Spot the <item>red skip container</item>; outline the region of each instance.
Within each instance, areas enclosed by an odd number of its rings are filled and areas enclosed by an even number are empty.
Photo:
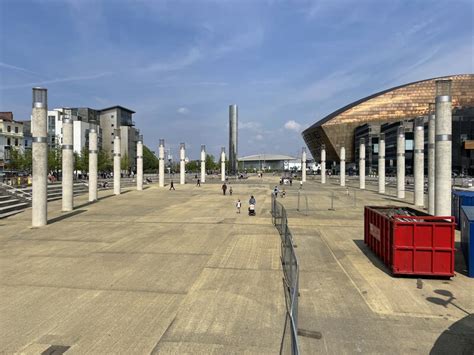
[[[455,222],[453,216],[441,217],[435,217],[411,208],[390,206],[385,207],[371,206],[365,206],[364,217],[364,242],[384,263],[394,275],[423,275],[449,277],[454,276],[455,236]]]

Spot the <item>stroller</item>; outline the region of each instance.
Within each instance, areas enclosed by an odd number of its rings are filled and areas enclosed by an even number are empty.
[[[256,215],[255,210],[255,206],[254,204],[250,204],[248,210],[249,217],[250,216],[254,216]]]

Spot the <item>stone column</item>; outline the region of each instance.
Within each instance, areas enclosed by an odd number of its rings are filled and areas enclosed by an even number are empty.
[[[143,136],[141,135],[140,134],[139,139],[137,142],[137,190],[142,192],[143,188]]]
[[[159,142],[159,185],[160,187],[164,187],[164,180],[165,160],[165,156],[164,139],[160,139]]]
[[[47,89],[43,88],[33,88],[32,113],[32,122],[31,126],[32,134],[32,227],[39,227],[47,224],[47,183],[48,169],[47,165],[48,147],[47,143],[48,139],[47,132]]]
[[[89,201],[92,202],[97,200],[98,196],[97,192],[98,182],[98,145],[97,132],[95,128],[91,128],[89,132]]]
[[[344,187],[345,185],[345,176],[346,172],[345,165],[345,147],[342,145],[340,149],[340,186]]]
[[[206,173],[206,164],[205,166],[206,156],[205,145],[201,145],[201,183],[205,183]]]
[[[326,151],[324,143],[321,147],[321,183],[324,184],[326,183]]]
[[[428,212],[431,216],[435,214],[435,104],[430,102],[429,107],[428,135]]]
[[[405,132],[403,124],[398,128],[397,143],[397,198],[405,198]]]
[[[424,206],[424,121],[423,117],[417,117],[414,122],[414,165],[414,206]]]
[[[62,212],[68,212],[73,210],[73,179],[74,165],[73,142],[73,124],[72,117],[68,116],[63,116],[63,122],[62,126],[63,130],[62,159]]]
[[[225,161],[226,158],[225,149],[226,148],[222,147],[221,154],[221,181],[223,181],[224,182],[226,178]]]
[[[365,139],[361,138],[359,144],[359,175],[360,189],[365,189],[365,143]]]
[[[451,91],[451,80],[438,80],[436,83],[436,110],[435,133],[435,214],[438,216],[451,216],[452,172],[452,114]]]
[[[181,143],[180,146],[180,185],[185,184],[185,143]]]
[[[379,143],[378,164],[378,191],[381,195],[385,193],[385,134],[381,133],[379,137]]]
[[[114,159],[113,163],[114,177],[114,194],[118,196],[121,192],[121,185],[120,187],[121,181],[121,139],[120,134],[121,136],[121,130],[119,129],[115,129],[114,132]]]
[[[301,165],[302,173],[302,182],[306,182],[306,162],[307,158],[306,153],[306,148],[304,147],[303,146],[302,151]]]

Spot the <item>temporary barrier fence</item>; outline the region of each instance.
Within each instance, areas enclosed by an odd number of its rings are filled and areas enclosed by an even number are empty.
[[[297,334],[298,314],[299,275],[299,266],[295,251],[292,235],[288,227],[286,210],[281,203],[277,202],[275,196],[272,195],[272,208],[271,210],[273,223],[279,232],[281,239],[281,260],[283,272],[283,285],[286,303],[286,314],[284,330],[280,350],[280,354],[299,354],[299,350]]]

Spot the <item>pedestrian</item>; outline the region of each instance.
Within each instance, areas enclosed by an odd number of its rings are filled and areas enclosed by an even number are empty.
[[[289,180],[290,186],[292,186],[292,180],[291,176]]]
[[[254,205],[256,204],[256,200],[253,195],[252,195],[250,199],[249,200],[249,205]]]
[[[237,213],[240,214],[241,206],[241,202],[239,198],[238,201],[236,203]]]
[[[284,188],[283,188],[281,192],[281,198],[284,198],[286,194],[286,192]]]
[[[274,197],[277,198],[278,196],[278,191],[279,193],[278,189],[278,188],[279,187],[275,186],[273,192]]]
[[[303,181],[301,179],[300,184],[299,190],[300,189],[302,189],[303,185]]]
[[[223,195],[226,195],[227,186],[225,182],[222,186]]]
[[[230,186],[229,191],[230,196],[232,196],[233,190],[232,191],[232,186]]]
[[[200,187],[201,185],[200,184],[200,180],[198,177],[197,181],[196,186]]]
[[[169,190],[175,190],[173,179],[172,181],[171,179],[170,186]]]

